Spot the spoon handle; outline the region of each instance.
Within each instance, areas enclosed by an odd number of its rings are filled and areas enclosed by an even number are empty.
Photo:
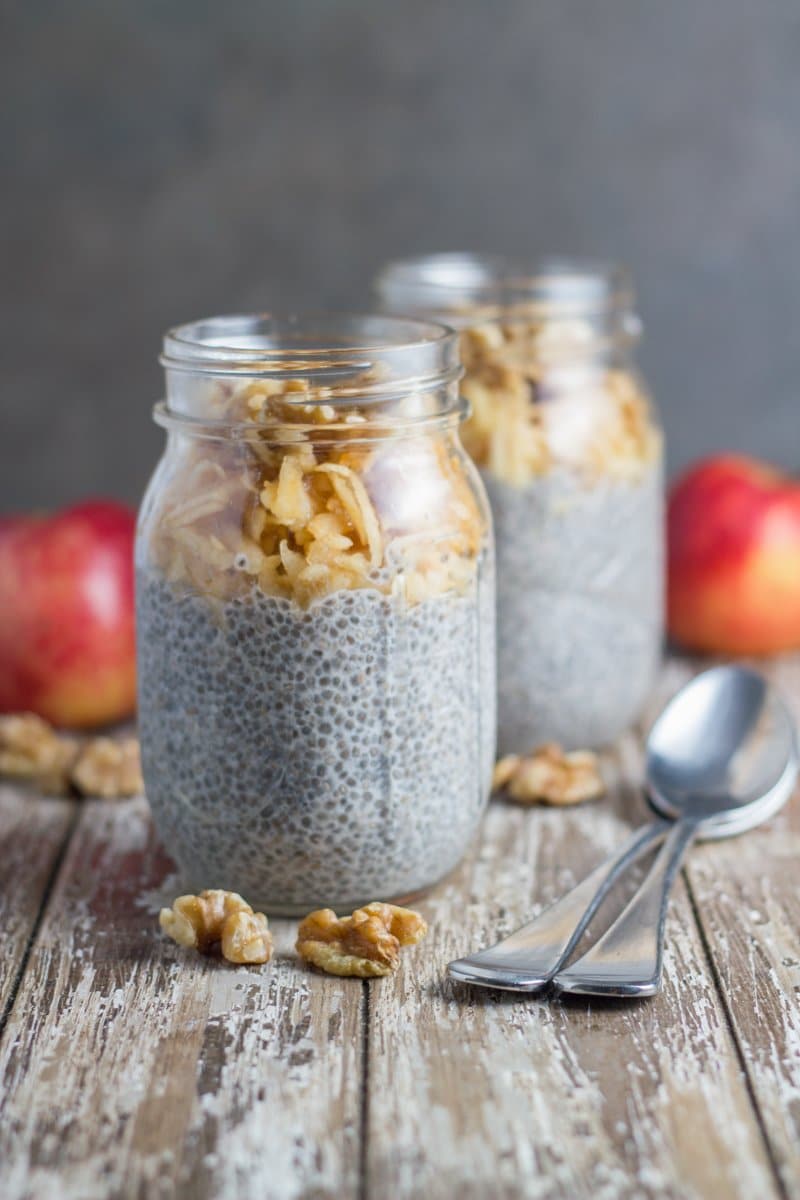
[[[698,832],[699,821],[684,819],[678,821],[666,839],[643,883],[618,918],[588,952],[557,975],[553,983],[559,992],[572,994],[626,997],[652,995],[660,989],[662,972],[664,931],[669,894],[683,856]]]
[[[604,862],[579,884],[542,912],[533,920],[493,946],[452,962],[447,967],[452,979],[476,985],[532,993],[544,988],[571,954],[600,905],[620,876],[672,827],[672,821],[657,820],[644,828],[638,830],[612,858]]]

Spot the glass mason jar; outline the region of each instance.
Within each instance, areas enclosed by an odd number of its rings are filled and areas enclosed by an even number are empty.
[[[485,482],[493,513],[497,551],[498,623],[498,736],[500,753],[522,752],[553,739],[571,747],[608,744],[636,718],[653,683],[662,646],[664,571],[662,436],[654,409],[631,355],[639,332],[630,280],[622,269],[560,260],[529,269],[503,259],[447,254],[390,263],[377,281],[384,308],[433,315],[460,329],[465,377],[461,391],[472,407],[462,437]]]
[[[155,420],[167,430],[167,445],[141,506],[136,557],[140,736],[147,795],[164,845],[192,886],[232,889],[269,911],[290,913],[325,906],[347,909],[368,900],[406,897],[431,885],[456,865],[476,829],[488,796],[495,746],[494,568],[490,518],[481,482],[459,439],[458,338],[440,325],[382,317],[274,318],[264,315],[215,318],[171,330],[164,339],[167,400],[155,407]]]

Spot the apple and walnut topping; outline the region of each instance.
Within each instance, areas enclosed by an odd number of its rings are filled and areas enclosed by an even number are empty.
[[[273,944],[266,916],[257,912],[237,893],[215,889],[202,891],[199,895],[186,894],[178,897],[170,908],[162,908],[159,915],[159,923],[163,931],[181,946],[198,950],[203,955],[219,948],[224,959],[235,964],[264,964],[272,958]]]
[[[568,806],[599,797],[606,791],[597,757],[592,751],[579,751],[565,752],[557,743],[547,743],[527,756],[510,755],[500,759],[495,765],[492,786],[494,792],[504,791],[515,801],[528,805],[541,803],[553,806]]]
[[[29,782],[47,795],[67,795],[74,790],[85,797],[116,798],[138,795],[143,791],[138,739],[132,737],[122,738],[96,737],[83,740],[59,733],[47,722],[33,713],[0,715],[0,776]]]
[[[417,944],[427,933],[427,925],[420,913],[388,903],[374,902],[354,911],[349,917],[338,918],[331,909],[323,909],[310,913],[299,925],[296,947],[298,954],[308,962],[330,974],[364,978],[388,976],[399,966],[400,947]]]
[[[594,344],[595,336],[589,323],[578,320],[544,320],[525,313],[524,308],[518,312],[509,309],[503,318],[487,320],[476,314],[476,323],[464,328],[460,338],[465,374],[461,389],[472,409],[461,434],[465,447],[475,462],[496,478],[511,485],[523,486],[558,466],[578,471],[589,480],[604,477],[635,479],[660,455],[661,438],[652,418],[648,399],[639,378],[632,372],[601,361]]]
[[[463,591],[471,579],[485,538],[485,522],[457,446],[447,437],[407,437],[393,429],[388,412],[378,418],[353,402],[325,403],[324,388],[310,392],[302,380],[260,380],[236,387],[221,383],[208,407],[216,419],[237,426],[237,438],[195,439],[181,447],[153,521],[149,542],[151,557],[167,578],[224,601],[244,594],[255,585],[266,595],[292,598],[303,608],[333,592],[366,587],[402,597],[409,605],[448,591]]]

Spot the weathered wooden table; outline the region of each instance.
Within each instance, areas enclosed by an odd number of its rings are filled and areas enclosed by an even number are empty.
[[[457,1198],[784,1197],[800,1194],[800,796],[770,825],[738,840],[695,848],[675,894],[669,920],[664,992],[656,999],[633,1002],[557,1001],[461,988],[445,980],[445,962],[510,930],[573,883],[645,817],[639,796],[640,740],[631,734],[606,761],[614,782],[609,799],[579,810],[526,810],[493,802],[479,844],[460,870],[421,905],[432,930],[392,979],[365,982],[325,977],[304,968],[292,954],[294,923],[274,922],[278,954],[267,968],[236,968],[183,951],[160,936],[154,913],[176,893],[171,868],[153,837],[144,801],[70,803],[5,789],[0,794],[0,1197],[4,1200],[112,1197],[294,1197]],[[800,658],[772,667],[800,715]],[[689,667],[671,663],[656,704],[677,686]]]

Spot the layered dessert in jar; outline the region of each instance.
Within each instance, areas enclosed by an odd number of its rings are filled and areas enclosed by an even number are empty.
[[[137,556],[137,604],[141,742],[147,794],[163,841],[190,883],[242,892],[273,912],[350,906],[375,897],[404,897],[430,885],[457,864],[475,830],[486,802],[495,747],[493,564],[489,523],[481,486],[458,441],[457,353],[438,326],[384,320],[362,328],[357,353],[339,345],[345,336],[339,326],[302,332],[260,318],[229,318],[216,321],[213,354],[200,364],[182,342],[195,338],[207,352],[207,325],[168,338],[166,362],[174,396],[156,415],[169,431],[168,448],[143,504]],[[411,336],[423,340],[412,370],[399,353],[386,363],[382,339],[406,344]],[[328,351],[307,349],[311,335]]]
[[[652,686],[661,655],[664,576],[662,435],[647,391],[630,358],[637,329],[629,283],[623,273],[561,262],[526,275],[501,260],[444,255],[390,266],[382,278],[382,292],[400,307],[431,309],[460,328],[465,377],[461,389],[471,408],[463,430],[464,445],[478,466],[492,506],[497,552],[498,662],[498,740],[501,754],[523,752],[538,744],[555,740],[568,747],[599,746],[614,740],[637,717]]]

